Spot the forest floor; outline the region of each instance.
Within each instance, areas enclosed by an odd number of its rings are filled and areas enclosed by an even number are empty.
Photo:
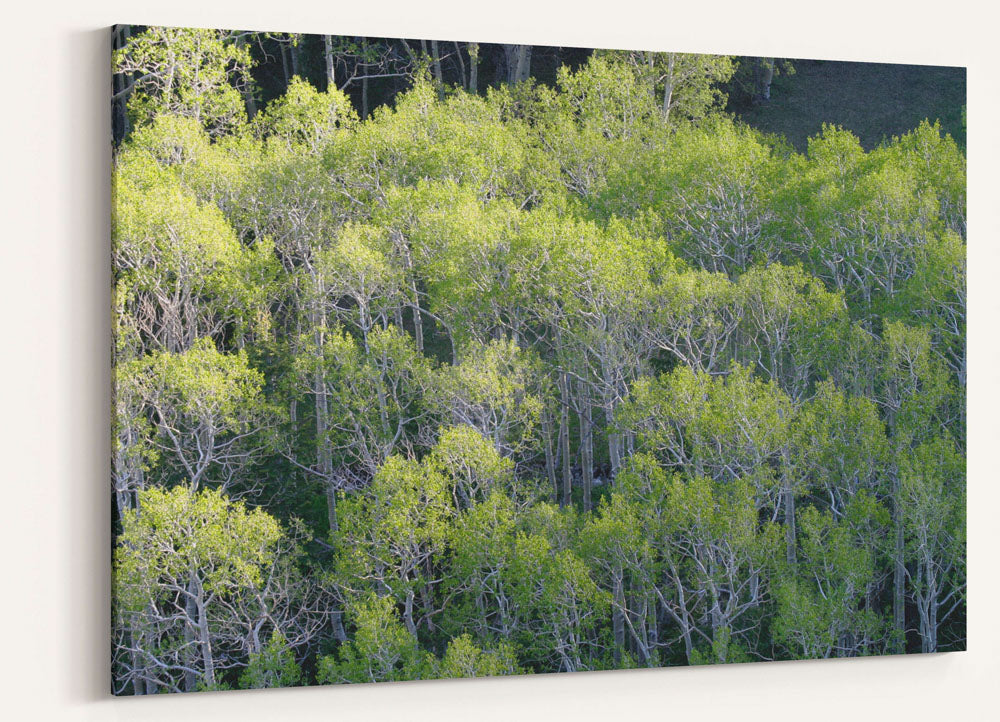
[[[795,73],[776,75],[772,84],[770,101],[738,114],[746,123],[763,131],[784,135],[797,150],[805,152],[807,138],[819,133],[824,122],[840,125],[857,135],[866,149],[872,149],[884,141],[913,129],[922,119],[940,120],[942,128],[964,149],[966,137],[962,111],[966,103],[966,73],[964,68],[832,61],[794,60]]]

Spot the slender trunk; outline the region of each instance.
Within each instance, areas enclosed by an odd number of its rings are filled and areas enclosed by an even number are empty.
[[[530,68],[532,52],[532,45],[520,45],[518,53],[518,65],[517,78],[515,82],[522,82],[526,80],[530,77]]]
[[[893,593],[893,611],[894,627],[898,635],[897,644],[897,652],[901,653],[905,651],[905,564],[904,551],[905,545],[900,483],[898,471],[892,470],[893,498],[894,550]]]
[[[199,582],[196,602],[198,618],[198,632],[202,656],[203,672],[203,680],[206,685],[214,686],[216,681],[211,639],[204,596],[204,589]]]
[[[300,66],[300,58],[301,36],[298,34],[292,34],[289,36],[290,42],[290,51],[292,72],[293,76],[297,76],[301,77]]]
[[[328,522],[331,534],[336,533],[339,529],[337,510],[336,486],[332,478],[324,482],[324,491],[327,504],[328,518]]]
[[[435,40],[431,40],[432,72],[440,93],[442,90],[443,80],[438,41]]]
[[[917,606],[920,617],[921,651],[925,653],[937,652],[937,581],[933,562],[929,559],[919,563],[920,577],[917,586],[922,590],[918,596]]]
[[[145,681],[145,695],[159,694],[159,685],[154,679],[147,675]],[[143,631],[139,639],[142,640],[142,649],[148,649],[153,641],[143,639],[148,635]],[[150,603],[147,607],[147,613],[150,618],[154,618],[155,615],[153,605]]]
[[[760,58],[760,85],[759,92],[761,100],[766,101],[770,99],[770,89],[773,78],[774,70],[774,58]]]
[[[583,499],[583,508],[586,513],[592,510],[593,466],[593,432],[591,400],[588,387],[581,383],[579,392],[580,406],[580,449],[582,473]]]
[[[131,84],[131,79],[127,73],[116,73],[113,77],[113,89],[114,97],[112,113],[113,129],[113,140],[116,144],[122,141],[129,132],[129,126],[127,112],[128,93],[125,89]],[[112,42],[113,49],[123,48],[127,45],[130,34],[130,25],[118,25],[113,29]]]
[[[335,88],[335,68],[333,48],[333,41],[331,35],[324,35],[324,57],[326,70],[327,86],[328,90]]]
[[[131,685],[135,696],[145,695],[145,685],[139,670],[143,667],[138,652],[135,648],[139,647],[140,643],[136,638],[141,639],[141,635],[135,635],[129,631],[124,631],[124,637],[126,644],[133,650],[130,652],[131,662]]]
[[[323,371],[325,315],[317,302],[312,314],[314,349],[314,362],[313,391],[315,399],[315,417],[318,470],[323,481],[327,505],[329,529],[331,533],[338,531],[335,482],[333,476],[332,447],[329,435],[329,400]]]
[[[550,412],[547,408],[542,415],[542,427],[544,442],[544,446],[546,473],[550,489],[552,489],[554,494],[553,499],[558,504],[559,492],[558,482],[556,478],[555,455],[553,447],[553,420]]]
[[[362,82],[362,119],[368,118],[369,113],[369,85],[367,55],[368,43],[366,36],[361,39],[363,58],[365,58]]]
[[[613,430],[612,422],[608,422],[607,432],[608,438],[609,458],[611,467],[610,476],[610,480],[613,482],[620,470],[622,453],[621,446],[621,438],[620,434]],[[613,411],[607,413],[613,414]]]
[[[331,612],[331,623],[333,628],[334,636],[340,643],[346,642],[348,638],[343,623],[343,612],[339,610],[335,610]]]
[[[674,87],[675,53],[668,53],[668,66],[663,98],[662,112],[664,121],[668,121],[670,112]]]
[[[646,611],[648,634],[648,647],[649,653],[647,661],[647,666],[656,666],[655,652],[659,643],[659,624],[658,605],[655,599],[647,596],[646,603]]]
[[[404,621],[407,629],[415,639],[418,635],[413,615],[415,596],[414,591],[408,590],[404,605]]]
[[[473,94],[478,94],[478,73],[479,51],[479,47],[478,43],[469,43],[467,47],[470,59],[469,82],[469,92]]]
[[[421,611],[422,613],[421,621],[426,624],[427,632],[434,633],[436,629],[433,619],[434,605],[434,600],[433,589],[430,583],[425,582],[420,588]],[[428,556],[424,558],[423,568],[424,579],[432,579],[434,575],[434,571],[431,557]]]
[[[569,380],[567,374],[561,373],[559,379],[560,401],[560,453],[562,458],[563,474],[561,507],[567,507],[571,504],[572,481],[569,435]]]
[[[936,598],[936,594],[931,594],[928,604],[928,623],[926,652],[933,653],[938,651],[937,649],[938,607]]]
[[[194,626],[197,622],[198,611],[196,601],[196,581],[194,570],[192,570],[190,579],[186,590],[185,607],[186,623],[184,627],[184,636],[186,648],[185,657],[184,688],[186,692],[197,691],[197,674],[193,671],[196,667],[195,659],[197,655],[194,630]]]
[[[796,541],[795,498],[790,481],[786,476],[784,492],[784,519],[786,543],[786,559],[789,564],[796,564]]]
[[[416,348],[419,353],[423,353],[424,349],[424,334],[421,308],[419,304],[417,287],[415,279],[411,279],[411,289],[413,297],[412,316],[414,328],[414,335]]]
[[[510,86],[527,79],[530,75],[530,63],[532,46],[528,45],[518,45],[513,44],[504,46],[505,55],[507,62],[507,81]]]
[[[418,352],[423,353],[424,347],[424,338],[422,316],[419,299],[419,294],[414,269],[411,250],[407,241],[400,233],[396,240],[403,254],[406,270],[410,283],[412,315],[415,342]]]
[[[655,76],[655,62],[657,53],[649,52],[644,52],[643,57],[648,71],[651,77]],[[650,95],[655,103],[657,99],[656,81],[654,77],[650,83],[650,87],[649,89]]]
[[[283,75],[284,75],[286,88],[290,83],[292,75],[289,65],[288,54],[288,49],[286,43],[280,41],[280,47]]]
[[[614,640],[614,656],[615,664],[620,666],[622,662],[622,653],[625,643],[625,622],[624,617],[625,602],[623,572],[620,565],[615,571],[613,583],[613,594],[612,621]]]
[[[508,84],[514,84],[517,71],[517,50],[519,46],[511,44],[503,45],[506,64],[506,72],[507,70],[506,80]]]
[[[379,417],[383,435],[384,438],[391,438],[391,431],[388,410],[388,405],[384,382],[381,378],[377,384],[376,393],[376,398],[379,411]]]
[[[241,84],[240,90],[243,97],[244,102],[248,119],[252,120],[257,112],[257,108],[255,100],[253,96],[253,90],[251,80]],[[237,46],[241,47],[245,47],[245,38],[241,36],[236,41]]]
[[[463,88],[468,92],[469,88],[466,72],[464,60],[462,56],[461,48],[458,42],[454,42],[455,54],[459,67],[461,82]]]
[[[603,398],[604,413],[612,480],[616,477],[621,465],[621,437],[615,428],[615,395],[617,387],[611,365],[608,360],[609,354],[605,348],[602,370],[604,387]]]

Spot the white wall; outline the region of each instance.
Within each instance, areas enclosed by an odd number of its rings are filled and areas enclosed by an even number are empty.
[[[494,2],[376,0],[361,4],[314,0],[287,3],[257,0],[61,1],[20,0],[2,11],[0,221],[0,482],[3,589],[0,593],[0,706],[9,719],[98,720],[265,720],[313,716],[353,720],[574,719],[816,719],[997,719],[992,689],[998,682],[997,475],[989,460],[996,444],[998,276],[997,130],[996,18],[970,0],[889,2],[842,0],[838,2],[702,0],[673,11],[666,2],[509,0]],[[412,683],[114,700],[108,696],[108,568],[109,266],[108,26],[115,22],[523,42],[586,47],[601,46],[958,65],[969,66],[970,332],[969,560],[970,565],[969,652],[934,656],[543,676],[501,680]]]

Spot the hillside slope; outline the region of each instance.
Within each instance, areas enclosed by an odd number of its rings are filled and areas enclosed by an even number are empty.
[[[923,119],[940,119],[943,130],[948,133],[964,148],[965,138],[962,110],[966,102],[966,73],[965,68],[806,60],[795,60],[795,73],[776,76],[772,85],[771,100],[738,114],[745,122],[764,131],[782,134],[798,149],[804,151],[807,138],[818,133],[825,122],[842,125],[858,135],[864,147],[869,150],[888,138],[910,131]]]

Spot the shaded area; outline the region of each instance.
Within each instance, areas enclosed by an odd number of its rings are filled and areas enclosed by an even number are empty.
[[[739,114],[745,122],[764,131],[784,135],[800,152],[806,149],[807,138],[820,132],[824,122],[841,125],[857,135],[866,149],[874,148],[883,141],[912,130],[923,119],[940,120],[943,130],[951,135],[961,147],[965,147],[965,130],[962,113],[966,100],[966,72],[965,68],[832,61],[794,60],[795,73],[776,76],[772,85],[771,100]]]

